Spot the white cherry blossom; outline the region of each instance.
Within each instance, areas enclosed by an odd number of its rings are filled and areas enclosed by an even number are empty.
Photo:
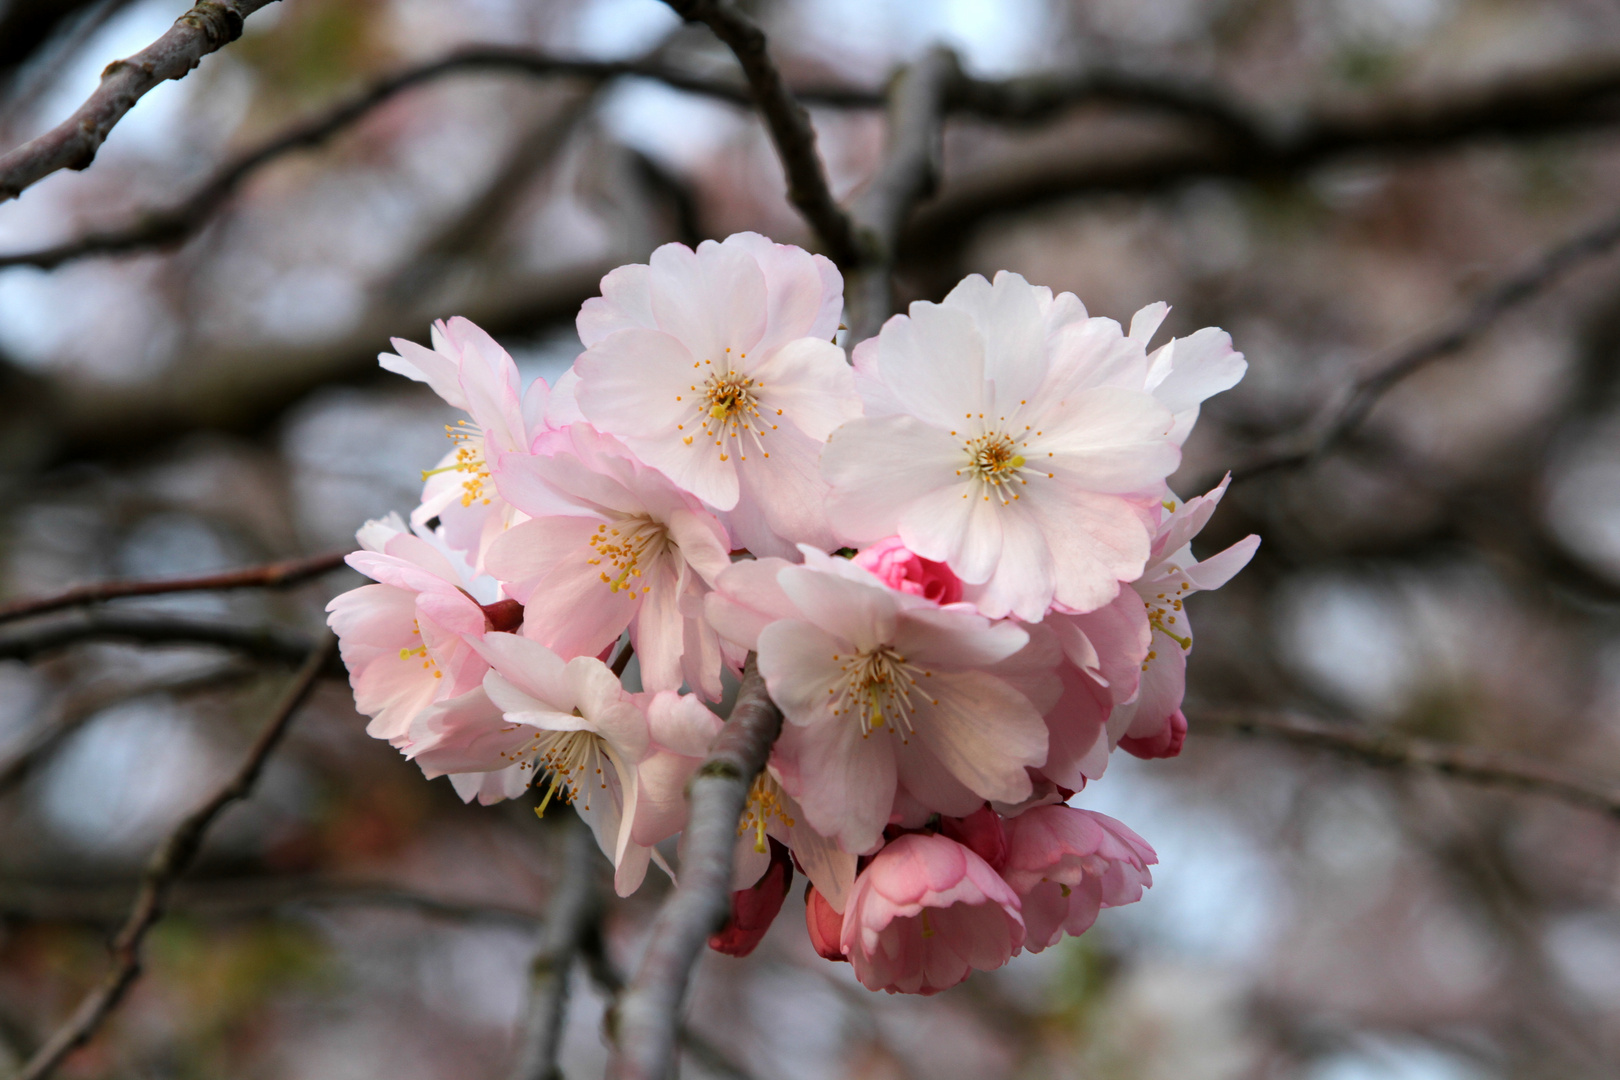
[[[1003,271],[993,285],[977,275],[967,278],[939,304],[918,302],[885,324],[877,341],[855,352],[866,416],[836,430],[823,454],[823,470],[831,485],[827,512],[842,536],[857,543],[898,535],[918,556],[944,562],[975,590],[974,603],[992,618],[1012,614],[1034,623],[1054,605],[1085,612],[1107,604],[1146,565],[1152,528],[1151,497],[1180,459],[1171,435],[1175,416],[1146,389],[1147,353],[1112,320],[1083,316],[1084,309]]]
[[[841,308],[841,277],[825,258],[745,232],[692,250],[676,243],[657,248],[647,265],[623,266],[603,279],[603,296],[586,303],[577,323],[586,350],[577,360],[569,389],[584,419],[621,439],[637,456],[722,513],[736,540],[756,554],[792,555],[794,543],[836,546],[824,508],[825,484],[817,467],[821,448],[829,432],[861,411],[843,352],[831,343]]]

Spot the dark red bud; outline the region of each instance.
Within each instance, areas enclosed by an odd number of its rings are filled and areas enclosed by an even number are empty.
[[[1007,841],[1000,816],[987,804],[965,818],[942,818],[940,833],[972,850],[994,869],[999,871],[1005,863],[1007,851]]]
[[[485,631],[514,632],[521,626],[524,619],[524,606],[514,599],[508,598],[486,605],[480,605],[485,617]]]
[[[1127,736],[1121,739],[1118,746],[1126,752],[1143,759],[1171,758],[1178,756],[1182,749],[1188,728],[1187,720],[1183,712],[1178,709],[1167,718],[1161,730],[1152,736],[1137,738]]]
[[[728,956],[743,957],[749,955],[763,938],[780,910],[792,881],[793,871],[788,849],[773,838],[767,837],[770,848],[771,862],[760,881],[750,888],[732,892],[732,916],[721,931],[709,938],[709,947]]]
[[[840,947],[843,918],[813,886],[807,886],[806,899],[806,921],[809,938],[818,955],[830,961],[847,961]]]

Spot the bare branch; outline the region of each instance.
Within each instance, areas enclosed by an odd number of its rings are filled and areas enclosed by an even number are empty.
[[[68,1022],[58,1029],[28,1062],[16,1080],[42,1080],[52,1074],[67,1055],[90,1039],[119,1004],[141,971],[141,948],[146,934],[163,916],[165,903],[177,879],[191,866],[210,827],[227,807],[249,796],[269,756],[280,741],[292,719],[313,688],[325,664],[336,655],[336,640],[328,638],[320,647],[312,651],[233,777],[197,809],[183,820],[153,855],[128,918],[112,945],[114,966],[100,984],[85,997]]]
[[[44,625],[0,636],[0,659],[28,660],[85,642],[112,642],[145,645],[187,645],[214,646],[269,661],[296,664],[306,659],[314,645],[308,638],[273,627],[244,627],[215,620],[100,612],[51,621]]]
[[[543,77],[574,77],[598,84],[616,76],[639,75],[655,78],[675,86],[743,104],[748,101],[744,87],[683,75],[678,69],[655,61],[595,62],[559,58],[531,50],[495,47],[461,48],[442,59],[408,69],[383,79],[323,113],[300,122],[226,163],[188,197],[168,208],[146,211],[130,224],[36,250],[0,256],[0,268],[21,265],[50,268],[88,256],[108,255],[175,246],[197,233],[248,177],[268,164],[296,151],[318,147],[402,92],[452,75],[503,72]]]
[[[1542,294],[1580,266],[1611,253],[1620,242],[1620,215],[1611,216],[1544,252],[1476,297],[1468,306],[1436,330],[1401,349],[1349,385],[1310,432],[1266,450],[1233,470],[1234,483],[1273,471],[1304,466],[1331,452],[1361,425],[1383,395],[1401,381],[1435,361],[1458,352],[1484,335],[1501,317]]]
[[[18,599],[0,605],[0,623],[114,599],[202,591],[221,591],[248,588],[282,589],[292,587],[342,567],[348,552],[332,552],[322,555],[277,561],[258,566],[188,578],[156,580],[118,580],[80,585],[50,596]]]
[[[986,214],[1087,190],[1151,187],[1208,171],[1228,175],[1241,161],[1245,168],[1283,170],[1302,153],[1293,143],[1315,147],[1304,161],[1361,148],[1386,149],[1438,145],[1481,136],[1531,137],[1574,128],[1613,125],[1617,116],[1604,99],[1620,90],[1620,66],[1611,62],[1520,77],[1424,102],[1391,101],[1353,114],[1323,112],[1285,130],[1218,86],[1173,72],[1097,67],[1020,76],[998,81],[974,79],[957,72],[950,80],[945,108],[950,113],[1009,123],[1036,123],[1090,102],[1149,109],[1199,122],[1201,139],[1135,157],[1103,159],[1090,156],[1055,170],[1050,161],[1033,162],[958,184],[907,233],[907,247],[950,230],[949,243]],[[144,211],[127,225],[95,231],[68,242],[0,256],[0,268],[23,265],[51,268],[86,257],[120,254],[176,246],[197,233],[250,175],[291,152],[318,147],[400,93],[454,75],[501,73],[602,82],[621,77],[647,77],[681,90],[743,106],[753,105],[748,84],[734,78],[700,76],[658,57],[627,61],[584,61],[517,47],[473,46],[382,79],[347,100],[234,157],[190,195],[172,206]],[[798,100],[826,108],[863,109],[882,107],[893,96],[871,88],[823,84],[792,88]]]
[[[1243,709],[1214,708],[1197,710],[1193,733],[1240,733],[1280,739],[1353,757],[1373,765],[1398,769],[1429,770],[1474,783],[1535,793],[1620,817],[1620,785],[1605,782],[1515,754],[1462,745],[1449,745],[1392,733],[1369,731],[1290,714],[1266,713]]]
[[[723,925],[730,912],[732,864],[738,822],[753,781],[763,768],[781,728],[782,714],[770,700],[755,658],[750,655],[734,709],[688,789],[689,810],[679,884],[654,921],[641,963],[618,1007],[618,1045],[608,1073],[617,1080],[666,1080],[674,1060],[685,994],[694,965],[709,936]]]
[[[849,342],[858,342],[875,335],[893,309],[891,274],[895,247],[905,222],[919,202],[935,192],[942,172],[942,148],[945,105],[952,88],[962,77],[959,61],[952,50],[938,45],[927,52],[919,61],[897,73],[889,89],[887,146],[881,168],[853,207],[853,216],[872,246],[865,264],[851,269],[847,286]]]
[[[556,1063],[567,1004],[569,976],[585,937],[593,931],[601,911],[601,897],[598,885],[598,848],[589,830],[576,814],[565,814],[562,864],[536,954],[531,962],[529,1011],[510,1076],[513,1080],[563,1080]]]
[[[830,257],[841,266],[854,266],[866,258],[866,246],[851,219],[832,197],[808,113],[788,87],[768,52],[765,33],[730,0],[665,0],[668,5],[688,21],[703,21],[736,55],[780,157],[788,182],[788,197],[819,236]]]
[[[1171,111],[1191,121],[1184,130],[1120,149],[1077,139],[1068,152],[1030,155],[1012,151],[979,172],[950,179],[940,197],[919,213],[900,245],[907,256],[961,246],[980,222],[1000,214],[1021,211],[1061,199],[1102,192],[1149,192],[1202,176],[1262,180],[1290,176],[1353,155],[1426,155],[1467,143],[1493,139],[1538,139],[1565,132],[1614,126],[1620,116],[1620,64],[1610,59],[1418,94],[1403,93],[1353,105],[1318,105],[1291,119],[1274,118],[1239,103],[1217,87],[1167,80],[1168,93],[1155,102],[1144,93],[1152,79],[1128,77],[1100,81],[1129,100]],[[1051,109],[1064,95],[1036,95],[1029,99]],[[1203,95],[1210,111],[1201,117],[1187,107]],[[999,97],[998,84],[978,84],[980,96]],[[1083,75],[1073,77],[1072,88],[1107,96],[1085,85]]]
[[[272,0],[203,0],[179,18],[170,29],[152,45],[129,58],[113,62],[104,70],[99,86],[79,109],[61,125],[0,157],[0,203],[17,197],[23,190],[48,175],[63,168],[81,170],[89,166],[111,129],[145,94],[163,81],[180,79],[199,64],[201,58],[240,37],[245,19]]]

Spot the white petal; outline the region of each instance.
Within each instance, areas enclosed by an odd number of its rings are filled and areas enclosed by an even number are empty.
[[[1148,346],[1170,311],[1170,305],[1161,301],[1144,306],[1133,315],[1128,336],[1144,347]]]
[[[965,416],[984,412],[984,341],[969,312],[921,301],[911,304],[908,318],[890,318],[880,333],[877,365],[880,376],[893,393],[903,396],[907,412],[937,427],[951,427],[962,422]]]
[[[586,300],[576,320],[576,329],[583,344],[588,348],[616,331],[636,327],[652,329],[657,327],[651,308],[648,265],[630,264],[613,269],[601,281],[601,296]]]
[[[803,338],[786,343],[748,371],[762,386],[759,396],[765,421],[772,424],[790,422],[812,439],[822,443],[840,425],[861,415],[861,404],[855,390],[853,374],[840,348],[826,340]]]
[[[766,330],[767,300],[765,280],[757,261],[740,251],[707,241],[695,252],[679,244],[667,244],[654,251],[649,261],[652,312],[660,328],[681,340],[697,359],[722,364],[730,348],[738,358],[756,347]]]
[[[833,434],[822,454],[822,471],[832,488],[828,496],[828,514],[836,531],[849,540],[864,541],[880,539],[897,534],[905,506],[924,495],[948,489],[954,493],[964,486],[956,474],[965,459],[961,443],[940,428],[931,427],[908,415],[873,419],[859,419],[844,425]],[[927,555],[938,560],[942,555]]]

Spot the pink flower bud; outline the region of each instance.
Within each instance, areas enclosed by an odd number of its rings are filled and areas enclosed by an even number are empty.
[[[732,916],[721,931],[708,939],[710,948],[730,956],[741,957],[749,955],[763,938],[780,910],[792,881],[793,871],[788,848],[773,838],[767,838],[770,845],[771,862],[765,873],[753,887],[732,892]]]
[[[1007,851],[1007,843],[1001,817],[987,805],[965,818],[943,818],[939,829],[944,835],[968,848],[981,857],[992,868],[999,872],[1005,862]]]
[[[521,627],[524,616],[524,606],[515,599],[507,598],[485,605],[480,605],[485,618],[485,631],[515,632]]]
[[[893,589],[943,604],[960,601],[963,594],[963,583],[946,564],[922,558],[909,550],[897,536],[874,544],[855,555],[851,561],[877,576]]]
[[[830,961],[848,961],[839,945],[844,916],[836,911],[821,893],[813,885],[808,887],[806,897],[806,919],[808,935],[817,954]]]
[[[1017,894],[984,860],[964,845],[938,834],[907,834],[882,848],[856,880],[844,916],[840,945],[862,983],[870,989],[931,995],[962,982],[972,970],[990,970],[1004,965],[1022,947],[1025,931]]]
[[[1020,895],[1027,932],[1025,947],[1036,953],[1056,943],[1064,933],[1077,936],[1091,927],[1100,909],[1135,902],[1152,880],[1148,867],[1158,861],[1155,853],[1145,841],[1115,819],[1090,811],[1059,805],[1037,807],[1006,821],[1007,855],[1001,873],[1007,884]]]
[[[1188,728],[1187,720],[1182,710],[1178,709],[1166,717],[1161,729],[1153,735],[1145,737],[1124,736],[1119,743],[1119,748],[1142,759],[1173,758],[1181,752]]]

